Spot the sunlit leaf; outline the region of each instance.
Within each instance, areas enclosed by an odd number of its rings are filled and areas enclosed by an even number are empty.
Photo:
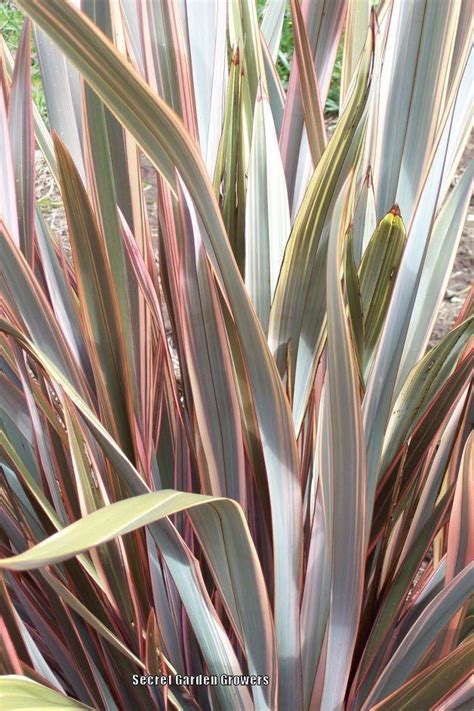
[[[68,709],[91,709],[91,707],[83,704],[65,695],[55,691],[24,676],[16,675],[8,675],[0,677],[0,692],[2,697],[2,701],[9,709],[31,709],[32,711],[36,709],[57,709],[62,711]]]

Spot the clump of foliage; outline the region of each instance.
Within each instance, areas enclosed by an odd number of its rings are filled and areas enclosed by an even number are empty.
[[[276,71],[286,2],[267,3],[259,23],[254,1],[114,2],[83,0],[80,8],[63,0],[17,0],[26,16],[14,62],[2,42],[0,107],[1,419],[1,696],[6,708],[205,709],[380,709],[461,707],[471,694],[473,558],[472,415],[472,289],[449,333],[431,351],[426,349],[460,237],[469,196],[473,165],[451,186],[468,137],[472,63],[467,3],[385,0],[374,7],[360,0],[290,2],[295,49],[286,92]],[[67,222],[66,242],[53,233],[35,197],[35,149],[41,151],[62,196]],[[340,118],[329,141],[323,112],[341,42]],[[32,30],[44,88],[48,126],[33,105],[31,77]],[[134,685],[136,675],[172,675],[174,684]],[[235,675],[263,676],[265,683],[237,685],[221,681]],[[216,675],[218,685],[188,685],[182,676]]]

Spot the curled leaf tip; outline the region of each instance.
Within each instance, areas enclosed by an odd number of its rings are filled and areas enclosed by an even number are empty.
[[[401,215],[399,206],[396,202],[391,209],[390,212],[390,213],[397,217],[400,217]]]

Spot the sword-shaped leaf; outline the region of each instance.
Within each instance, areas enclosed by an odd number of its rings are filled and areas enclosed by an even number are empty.
[[[327,141],[321,98],[310,46],[300,6],[299,0],[291,0],[291,8],[293,20],[295,37],[295,53],[298,64],[298,75],[300,82],[300,91],[305,117],[305,125],[313,166],[317,165],[324,151]],[[364,41],[366,33],[367,23],[364,28]]]
[[[31,91],[30,29],[30,23],[28,18],[24,23],[15,60],[8,114],[9,128],[16,193],[20,247],[28,263],[33,265],[34,247],[34,152],[35,146]]]
[[[370,29],[359,69],[358,78],[346,110],[315,171],[296,219],[288,242],[270,314],[269,341],[281,374],[286,371],[286,344],[291,343],[291,369],[294,374],[294,382],[289,383],[289,391],[294,394],[293,409],[296,431],[300,429],[322,344],[322,331],[325,318],[325,300],[324,277],[326,263],[328,216],[355,158],[361,137],[372,69],[374,37]]]
[[[327,349],[328,377],[327,381],[330,419],[330,471],[321,474],[330,479],[328,487],[334,497],[327,513],[327,525],[331,533],[331,599],[328,626],[328,641],[324,689],[321,708],[340,708],[344,701],[350,670],[350,662],[356,640],[362,601],[366,547],[365,506],[366,469],[357,362],[353,352],[340,280],[340,267],[339,258],[345,233],[344,210],[341,219],[333,224],[329,239],[327,274],[328,345]],[[346,492],[344,497],[337,496],[340,491]]]
[[[245,278],[247,289],[265,331],[267,330],[271,304],[279,273],[286,243],[290,232],[290,221],[286,187],[277,138],[270,107],[261,87],[256,102],[248,175],[245,234],[246,239],[245,270]]]
[[[286,0],[275,0],[266,3],[261,26],[261,31],[267,45],[270,54],[274,62],[276,62],[279,50],[285,12],[286,4]]]
[[[54,138],[60,182],[68,222],[70,242],[76,271],[80,311],[99,395],[108,425],[116,434],[125,450],[130,450],[130,432],[126,415],[129,404],[129,373],[124,345],[124,338],[117,291],[103,237],[79,174],[70,155],[56,134]]]

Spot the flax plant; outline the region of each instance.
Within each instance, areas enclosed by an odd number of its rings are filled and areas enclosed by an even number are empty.
[[[474,511],[472,413],[473,318],[472,287],[455,322],[435,346],[428,345],[461,236],[471,189],[472,163],[458,170],[469,137],[473,63],[469,37],[470,4],[463,0],[333,0],[270,0],[259,15],[252,0],[17,0],[26,17],[14,58],[3,40],[0,55],[0,364],[1,480],[0,537],[1,661],[0,694],[4,709],[257,709],[309,711],[467,708],[471,698]],[[55,231],[36,194],[35,158],[46,164],[51,183],[59,189],[67,225],[66,236]],[[290,12],[295,46],[286,90],[276,70],[285,12]],[[323,115],[337,53],[342,54],[339,119],[331,132]],[[31,97],[31,37],[36,48],[47,110],[39,112]],[[161,678],[168,682],[141,684],[140,677]],[[191,683],[200,674],[218,683]]]

